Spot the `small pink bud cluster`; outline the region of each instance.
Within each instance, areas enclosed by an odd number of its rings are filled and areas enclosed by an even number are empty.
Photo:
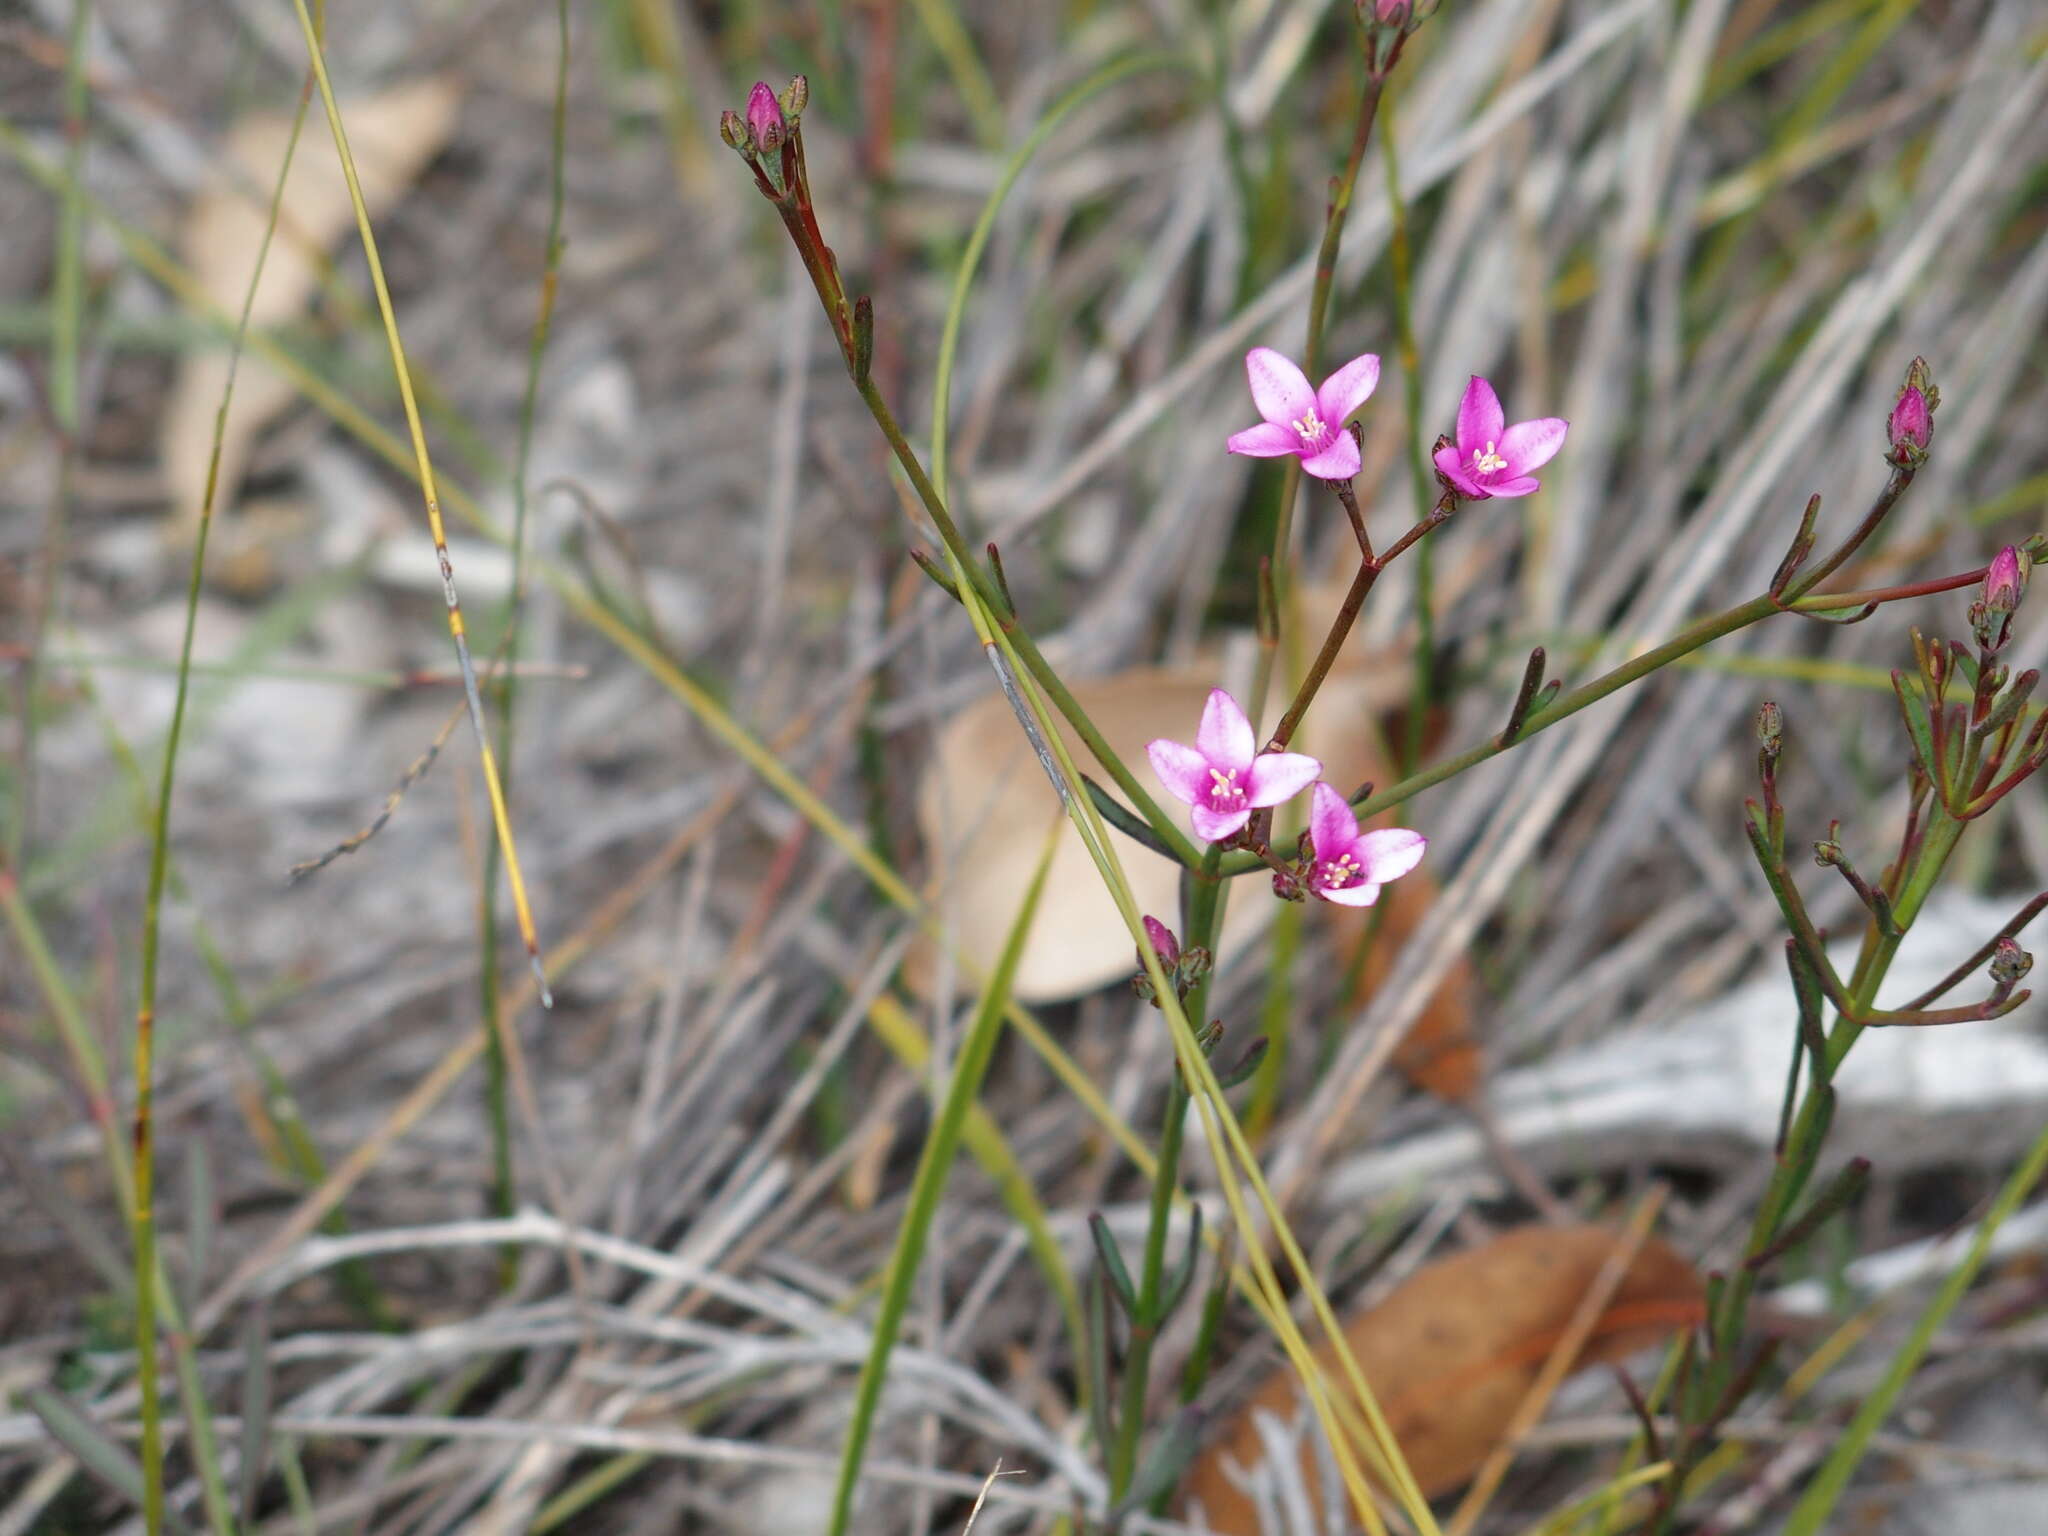
[[[1887,461],[1900,468],[1917,469],[1925,462],[1931,442],[1934,411],[1939,403],[1939,391],[1932,383],[1929,369],[1924,359],[1916,357],[1909,366],[1905,381],[1887,420]]]
[[[1408,34],[1435,8],[1436,0],[1353,0],[1361,27],[1368,69],[1377,77],[1383,78],[1392,67]]]
[[[1211,957],[1206,949],[1196,945],[1184,951],[1173,933],[1160,919],[1144,914],[1142,921],[1147,940],[1176,996],[1184,999],[1211,968]],[[1157,1006],[1157,995],[1144,966],[1143,951],[1138,954],[1138,972],[1132,979],[1132,989],[1140,998]]]
[[[720,132],[724,143],[751,160],[767,160],[772,164],[793,133],[809,98],[807,77],[798,74],[779,96],[766,82],[758,81],[751,88],[744,113],[728,110],[721,115]]]
[[[1219,688],[1211,691],[1193,746],[1161,738],[1147,748],[1155,772],[1171,794],[1190,806],[1195,832],[1213,843],[1235,838],[1248,825],[1253,811],[1277,806],[1312,787],[1311,819],[1297,867],[1276,878],[1276,889],[1291,899],[1306,891],[1335,904],[1364,907],[1376,902],[1382,885],[1412,870],[1420,862],[1426,843],[1420,834],[1403,829],[1362,830],[1344,796],[1320,779],[1322,764],[1312,757],[1292,752],[1259,752],[1248,717],[1230,694]],[[1164,961],[1166,950],[1148,919],[1147,930]]]

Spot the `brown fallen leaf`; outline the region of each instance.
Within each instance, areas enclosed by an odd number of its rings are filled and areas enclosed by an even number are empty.
[[[227,316],[239,315],[250,283],[294,114],[264,110],[246,114],[229,129],[222,147],[221,169],[189,209],[179,241],[183,257],[205,295]],[[251,307],[251,328],[275,327],[305,312],[331,247],[355,225],[353,211],[334,145],[317,103],[308,115],[291,160],[277,227]],[[340,103],[366,206],[373,221],[389,209],[449,140],[463,88],[452,75],[420,77],[374,96]],[[208,345],[183,354],[159,430],[163,472],[174,515],[185,526],[196,519],[201,508],[214,430],[230,361],[226,347]],[[223,436],[218,494],[221,506],[231,504],[256,433],[294,398],[292,386],[258,359],[244,356]]]
[[[1346,1325],[1346,1337],[1424,1494],[1433,1498],[1466,1482],[1493,1449],[1621,1237],[1609,1228],[1586,1226],[1519,1228],[1471,1250],[1422,1266],[1380,1303],[1354,1316]],[[1624,1357],[1700,1320],[1705,1287],[1691,1264],[1669,1246],[1654,1238],[1643,1242],[1573,1368]],[[1247,1469],[1264,1459],[1253,1415],[1258,1409],[1291,1420],[1299,1410],[1298,1385],[1291,1367],[1282,1366],[1264,1383],[1197,1461],[1183,1495],[1190,1509],[1198,1501],[1211,1528],[1221,1536],[1260,1536],[1256,1510],[1226,1471],[1226,1458]],[[1317,1356],[1333,1383],[1341,1379],[1327,1349]],[[1304,1451],[1304,1475],[1316,1486],[1314,1455]]]

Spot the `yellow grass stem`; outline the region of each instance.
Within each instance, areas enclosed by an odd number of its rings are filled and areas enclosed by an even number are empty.
[[[496,760],[491,747],[453,574],[432,463],[396,317],[348,140],[325,66],[323,45],[305,0],[293,0],[310,62],[343,173],[381,316],[411,442],[417,478],[439,563],[450,633],[457,656],[491,810],[496,840],[503,854],[508,885],[542,1007],[553,1005]]]

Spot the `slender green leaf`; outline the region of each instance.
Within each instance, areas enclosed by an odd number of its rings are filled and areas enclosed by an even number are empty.
[[[944,1099],[923,1146],[908,1205],[888,1267],[869,1352],[860,1377],[853,1414],[843,1449],[830,1529],[832,1536],[842,1536],[848,1527],[865,1448],[872,1432],[891,1355],[929,1231],[948,1179],[965,1124],[999,1040],[1013,980],[1034,919],[1057,839],[1049,834],[1034,875],[956,1059]]]
[[[120,1496],[139,1506],[143,1500],[144,1480],[141,1465],[127,1449],[116,1441],[86,1412],[60,1391],[46,1385],[29,1388],[22,1395],[23,1402],[41,1421],[50,1434],[90,1474]],[[172,1513],[167,1520],[173,1530],[184,1532],[190,1529]]]

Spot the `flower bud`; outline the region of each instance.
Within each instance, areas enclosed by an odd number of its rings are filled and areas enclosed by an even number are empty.
[[[1906,379],[1887,421],[1888,461],[1901,468],[1917,468],[1925,461],[1931,441],[1933,413],[1939,402],[1939,393],[1931,382],[1928,366],[1923,358],[1915,358],[1907,372]]]
[[[2001,936],[1995,944],[1990,973],[1995,984],[2003,990],[2008,990],[2031,971],[2033,958],[2009,936]]]
[[[2024,589],[2027,573],[2017,546],[2005,545],[1992,562],[1985,577],[1983,595],[1987,607],[1997,607],[2009,612],[2016,609]]]
[[[751,90],[746,108],[746,123],[754,145],[762,154],[778,150],[786,135],[786,126],[781,107],[775,94],[766,83],[757,81]]]
[[[745,121],[738,112],[728,109],[722,113],[720,121],[720,136],[729,147],[744,154],[749,152],[750,146]]]
[[[1755,725],[1759,747],[1774,757],[1780,749],[1782,741],[1783,723],[1782,708],[1774,701],[1765,701],[1758,710]]]
[[[1982,584],[1979,600],[1971,605],[1969,616],[1978,644],[1987,651],[1996,652],[2008,642],[2012,614],[2016,611],[2026,586],[2030,562],[2014,545],[2003,546],[1988,568]]]
[[[779,104],[791,123],[800,118],[808,103],[809,94],[807,77],[801,74],[794,76],[779,97]]]
[[[1142,920],[1147,937],[1163,968],[1171,969],[1179,962],[1181,951],[1175,935],[1161,921],[1147,914]]]

